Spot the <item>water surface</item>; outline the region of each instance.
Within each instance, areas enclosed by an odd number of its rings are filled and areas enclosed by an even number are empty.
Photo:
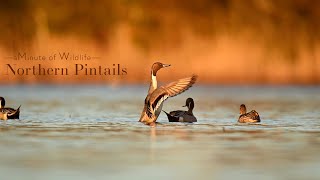
[[[183,178],[188,179],[229,179],[233,178],[242,179],[254,178],[265,179],[320,179],[320,158],[319,154],[320,150],[320,87],[267,87],[263,86],[251,87],[223,86],[196,86],[183,94],[167,100],[163,108],[167,111],[181,109],[187,97],[193,97],[195,101],[194,113],[198,119],[198,123],[191,124],[177,123],[168,123],[165,115],[161,114],[158,120],[160,124],[155,128],[151,128],[138,122],[147,90],[146,86],[122,86],[118,87],[102,86],[1,86],[1,95],[6,98],[7,106],[16,107],[21,104],[21,120],[0,121],[0,175],[6,179],[149,179]],[[248,109],[255,109],[261,114],[262,122],[258,124],[240,124],[236,122],[239,115],[239,107],[240,103],[245,103]]]

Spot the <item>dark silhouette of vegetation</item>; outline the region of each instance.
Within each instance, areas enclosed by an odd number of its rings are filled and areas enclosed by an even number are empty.
[[[269,51],[280,50],[293,64],[298,55],[297,48],[304,47],[312,52],[319,40],[320,34],[320,1],[312,0],[271,0],[267,1],[259,0],[238,1],[234,0],[200,0],[196,1],[188,0],[184,1],[178,0],[156,0],[152,1],[142,0],[119,0],[115,1],[105,0],[94,1],[88,0],[44,0],[40,1],[32,0],[2,0],[0,6],[0,45],[10,49],[14,49],[20,46],[25,46],[32,42],[41,28],[47,30],[49,34],[60,36],[73,35],[79,38],[94,39],[96,43],[103,46],[108,44],[109,37],[113,36],[119,24],[125,23],[130,25],[132,33],[132,41],[138,46],[146,50],[151,49],[164,41],[178,45],[184,37],[183,30],[188,29],[201,38],[213,39],[221,35],[240,36],[245,33],[255,38],[256,42],[261,42]]]

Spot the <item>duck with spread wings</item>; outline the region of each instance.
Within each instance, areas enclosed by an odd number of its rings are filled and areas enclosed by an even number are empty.
[[[151,81],[147,97],[145,98],[144,107],[139,121],[147,125],[149,125],[154,126],[157,119],[160,114],[162,109],[163,103],[167,98],[176,96],[177,95],[182,93],[187,90],[195,83],[197,79],[197,75],[193,75],[190,77],[184,78],[168,84],[169,85],[158,87],[157,85],[157,81],[156,76],[158,71],[163,68],[168,67],[171,65],[160,63],[161,62],[157,62],[152,65],[151,72]]]

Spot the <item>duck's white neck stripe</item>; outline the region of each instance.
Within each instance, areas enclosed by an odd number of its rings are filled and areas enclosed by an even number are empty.
[[[157,81],[156,76],[153,75],[153,72],[152,75],[152,85],[155,90],[157,87]]]

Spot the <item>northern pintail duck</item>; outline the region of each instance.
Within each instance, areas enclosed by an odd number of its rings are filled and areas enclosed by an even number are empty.
[[[257,112],[254,110],[251,111],[247,113],[246,110],[246,106],[243,104],[241,104],[240,107],[240,113],[241,115],[239,117],[238,122],[243,123],[249,123],[260,122],[260,118],[258,112]]]
[[[197,120],[195,116],[193,114],[194,102],[192,98],[188,98],[186,101],[186,105],[181,107],[188,107],[188,111],[176,110],[178,111],[172,111],[169,113],[165,112],[168,118],[169,122],[187,122],[191,123],[193,122],[197,122]]]
[[[145,99],[144,106],[139,122],[141,122],[147,125],[151,125],[151,126],[155,125],[155,123],[162,110],[163,103],[168,97],[172,97],[177,95],[185,91],[191,87],[196,81],[197,77],[196,75],[192,75],[191,77],[180,79],[165,86],[158,87],[157,85],[157,81],[156,76],[158,71],[162,68],[168,67],[171,65],[160,63],[161,62],[157,62],[152,65],[151,72],[151,81],[147,97]]]
[[[0,118],[1,120],[14,119],[19,119],[20,109],[21,104],[16,111],[15,109],[12,108],[6,107],[5,106],[5,99],[2,97],[0,97],[0,105],[1,103],[0,110]]]

